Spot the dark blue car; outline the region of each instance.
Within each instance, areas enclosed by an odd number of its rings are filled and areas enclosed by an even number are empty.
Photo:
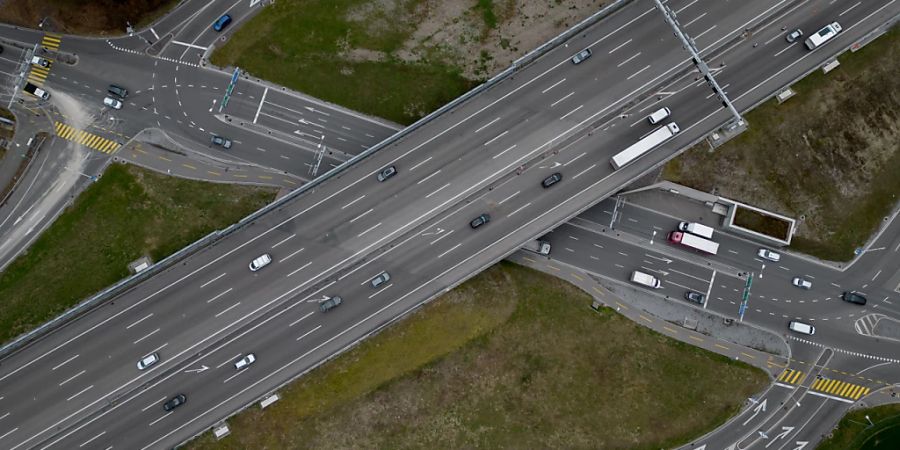
[[[213,29],[218,32],[222,31],[232,20],[231,15],[225,14],[218,19],[213,25]]]

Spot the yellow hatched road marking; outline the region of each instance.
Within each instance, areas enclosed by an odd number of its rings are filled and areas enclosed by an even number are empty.
[[[112,153],[119,147],[118,143],[109,139],[81,130],[76,129],[66,124],[60,122],[56,122],[55,127],[57,135],[65,139],[94,149],[106,153]]]
[[[790,375],[794,373],[794,369],[785,369],[781,374],[778,379],[780,381],[787,381]]]
[[[795,371],[795,373],[794,375],[789,382],[789,383],[793,384],[796,383],[802,374],[802,372],[800,371]]]

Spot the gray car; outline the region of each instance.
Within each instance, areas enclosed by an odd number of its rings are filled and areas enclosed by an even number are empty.
[[[390,275],[386,272],[382,272],[382,273],[373,278],[370,283],[373,288],[377,288],[382,285],[386,283],[391,279]]]
[[[575,55],[571,60],[573,64],[579,64],[593,55],[590,49],[585,49]]]
[[[230,149],[232,145],[232,141],[230,139],[217,135],[213,135],[211,142],[214,145],[220,146],[226,149]]]
[[[319,302],[319,307],[321,312],[326,312],[338,306],[342,303],[342,298],[338,296],[334,296],[327,299],[323,300]]]

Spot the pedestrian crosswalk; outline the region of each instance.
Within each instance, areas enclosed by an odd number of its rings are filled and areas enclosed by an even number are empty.
[[[55,127],[57,135],[65,139],[94,149],[109,154],[114,153],[120,146],[120,144],[112,140],[72,127],[61,122],[56,122]]]
[[[785,369],[782,373],[778,378],[779,382],[790,384],[798,384],[802,382],[804,378],[803,376],[803,372],[798,370],[792,369]]]
[[[49,50],[58,50],[60,46],[62,36],[60,35],[49,33],[45,33],[42,39],[41,46]]]
[[[50,69],[47,67],[32,65],[28,75],[28,81],[39,86],[43,86],[43,84],[49,74]]]
[[[870,392],[869,388],[862,386],[838,380],[825,378],[824,377],[816,380],[809,389],[816,391],[850,399],[857,400]]]

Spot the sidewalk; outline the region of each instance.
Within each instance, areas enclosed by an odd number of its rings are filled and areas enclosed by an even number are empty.
[[[13,137],[3,158],[0,158],[0,203],[14,188],[16,183],[22,176],[27,163],[28,149],[28,141],[39,132],[44,131],[53,134],[50,126],[42,112],[34,112],[14,103],[12,111],[16,118],[16,123]]]

